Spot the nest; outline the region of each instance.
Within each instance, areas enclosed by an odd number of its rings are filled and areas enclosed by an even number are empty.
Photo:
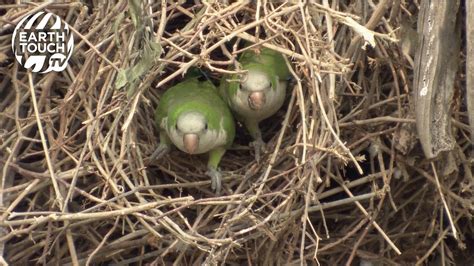
[[[464,105],[459,92],[452,110],[457,144],[451,155],[432,161],[424,159],[416,137],[411,94],[412,65],[411,40],[396,30],[405,25],[405,33],[413,29],[418,10],[417,3],[405,1],[312,1],[317,3],[258,1],[182,1],[147,4],[132,0],[113,2],[88,1],[84,3],[11,4],[0,8],[0,108],[1,221],[0,250],[3,260],[12,264],[111,264],[151,263],[156,264],[293,264],[318,262],[325,265],[360,263],[409,264],[433,261],[452,262],[473,250],[473,229],[472,176],[469,161],[469,135]],[[288,89],[288,100],[278,113],[261,124],[268,150],[258,164],[255,160],[246,131],[239,126],[234,147],[227,152],[220,165],[223,175],[223,194],[215,195],[210,188],[205,156],[189,156],[175,150],[159,161],[148,160],[160,141],[152,116],[162,93],[180,80],[190,67],[200,67],[217,83],[244,49],[258,49],[262,47],[277,50],[287,57],[294,80]],[[42,75],[28,72],[14,60],[10,45],[13,28],[23,16],[42,9],[58,14],[71,26],[75,35],[75,49],[66,71]]]

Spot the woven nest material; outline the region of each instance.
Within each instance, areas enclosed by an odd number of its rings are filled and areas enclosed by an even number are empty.
[[[315,263],[333,265],[357,263],[408,264],[436,261],[453,262],[463,254],[473,254],[473,193],[467,121],[460,93],[452,108],[457,142],[455,152],[434,162],[424,159],[416,137],[411,95],[413,70],[412,40],[396,30],[404,24],[407,32],[415,27],[418,5],[411,1],[310,1],[306,4],[295,1],[166,1],[151,3],[132,1],[88,1],[81,3],[10,4],[0,8],[0,122],[1,208],[0,256],[10,264],[113,264],[150,263],[260,265]],[[267,151],[259,164],[255,160],[246,131],[240,125],[234,147],[226,153],[220,165],[224,179],[222,195],[212,193],[206,171],[206,156],[190,156],[176,150],[157,162],[148,160],[160,141],[152,115],[163,92],[181,80],[190,67],[201,67],[215,83],[236,63],[236,56],[245,49],[257,49],[261,47],[275,49],[285,55],[292,68],[293,78],[284,107],[275,115],[261,124]],[[75,40],[74,53],[65,72],[40,74],[29,72],[16,62],[10,47],[13,28],[24,15],[43,9],[61,16],[73,29]],[[243,42],[252,44],[250,48],[243,48]]]

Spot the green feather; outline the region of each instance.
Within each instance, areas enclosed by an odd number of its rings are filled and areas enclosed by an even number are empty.
[[[247,69],[256,68],[264,71],[271,76],[275,75],[280,79],[288,79],[290,73],[287,66],[284,58],[281,53],[267,48],[261,48],[260,53],[256,53],[252,50],[248,50],[242,53],[239,59],[239,63],[242,65],[243,69]]]
[[[228,107],[219,96],[214,85],[209,81],[199,81],[198,78],[190,78],[168,89],[162,96],[158,107],[155,114],[155,119],[158,126],[170,128],[175,126],[179,115],[184,112],[197,111],[204,115],[208,122],[209,129],[214,130],[219,130],[221,125],[227,134],[226,147],[228,147],[232,144],[235,134],[235,126],[232,115]],[[168,117],[166,125],[162,124],[164,117]]]
[[[172,143],[178,145],[182,145],[177,138],[176,131],[177,121],[181,114],[190,112],[202,115],[206,121],[207,128],[201,136],[205,141],[206,145],[200,153],[207,152],[209,156],[208,163],[208,170],[206,173],[211,179],[211,186],[218,194],[221,188],[221,174],[218,170],[219,163],[227,148],[232,145],[235,135],[235,126],[233,118],[229,108],[226,104],[220,97],[215,86],[209,81],[200,81],[195,73],[191,73],[183,81],[168,89],[162,96],[155,113],[155,119],[157,124],[160,129],[160,143],[158,147],[151,157],[155,159],[161,157],[169,151]],[[223,130],[226,134],[221,134]],[[178,134],[178,139],[182,136]],[[215,135],[218,139],[213,139]]]
[[[238,60],[243,70],[258,69],[268,74],[272,79],[272,88],[275,89],[278,80],[288,80],[291,75],[284,58],[279,52],[266,48],[261,48],[259,55],[250,49],[242,53]],[[230,105],[230,100],[229,98],[236,94],[236,93],[239,88],[240,75],[236,74],[224,76],[221,80],[221,85],[219,88],[219,92],[223,99]]]

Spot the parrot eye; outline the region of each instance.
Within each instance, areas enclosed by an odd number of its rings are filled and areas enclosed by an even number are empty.
[[[207,132],[208,128],[208,123],[206,123],[205,125],[205,129]]]

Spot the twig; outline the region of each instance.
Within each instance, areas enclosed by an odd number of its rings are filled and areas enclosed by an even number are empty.
[[[438,190],[438,192],[443,203],[444,208],[448,217],[449,223],[450,221],[450,225],[453,235],[453,236],[457,241],[458,237],[458,234],[448,206],[443,194],[441,190],[441,186],[439,180],[435,166],[433,162],[431,162],[431,167],[433,171],[434,176],[436,181],[436,185]]]
[[[63,201],[63,197],[61,193],[57,182],[53,165],[50,158],[48,145],[43,131],[43,127],[40,118],[39,111],[36,98],[36,94],[33,83],[33,78],[31,72],[32,71],[28,71],[28,78],[30,91],[30,95],[32,99],[32,102],[37,125],[41,140],[44,153],[50,176],[51,181],[56,195],[55,203],[58,204],[59,208],[62,209]]]
[[[44,223],[48,221],[67,221],[90,220],[115,217],[116,216],[122,216],[147,210],[152,209],[158,206],[168,203],[173,203],[184,202],[193,200],[194,199],[191,196],[180,198],[160,201],[139,205],[134,207],[124,208],[120,210],[109,211],[93,213],[79,213],[69,214],[57,213],[46,216],[41,216],[33,218],[27,219],[10,221],[6,221],[0,222],[0,225],[15,226],[15,225],[32,224]],[[13,213],[11,214],[13,217],[17,214]]]

